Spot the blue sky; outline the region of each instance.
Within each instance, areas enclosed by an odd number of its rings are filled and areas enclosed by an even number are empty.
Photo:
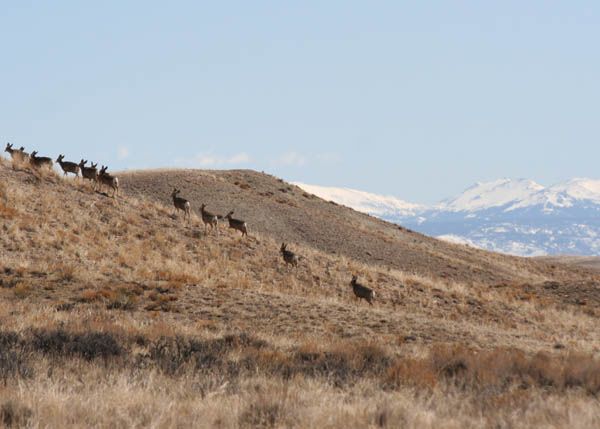
[[[474,182],[506,177],[527,177],[547,185],[572,177],[600,177],[600,2],[509,1],[495,2],[312,1],[292,2],[279,1],[169,2],[135,1],[57,2],[0,2],[0,128],[3,139],[53,157],[64,152],[67,159],[89,158],[110,165],[111,169],[168,167],[249,168],[266,171],[290,180],[391,194],[414,202],[429,203],[456,194]]]

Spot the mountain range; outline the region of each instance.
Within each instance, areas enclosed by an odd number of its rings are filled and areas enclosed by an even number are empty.
[[[316,186],[297,183],[304,190],[320,197],[404,226],[419,232],[446,240],[500,252],[523,256],[562,255],[600,255],[600,180],[577,178],[547,187],[528,179],[510,179],[506,178],[489,182],[477,183],[455,197],[430,206],[411,203],[395,197],[379,195],[351,189]]]

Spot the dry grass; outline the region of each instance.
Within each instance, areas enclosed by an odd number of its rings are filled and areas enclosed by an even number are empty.
[[[500,284],[448,277],[447,270],[414,273],[297,243],[290,245],[303,258],[298,269],[286,267],[279,254],[280,239],[253,231],[250,240],[222,227],[220,236],[205,234],[197,216],[188,225],[159,202],[139,197],[114,200],[92,191],[87,183],[10,169],[5,161],[0,166],[0,418],[4,425],[130,427],[134,426],[275,427],[591,427],[599,425],[600,339],[594,280],[562,270],[556,276],[528,270],[528,262],[515,259],[519,278]],[[375,306],[355,302],[349,284],[351,272],[377,291]],[[235,187],[250,193],[257,185],[244,179]],[[293,191],[275,191],[289,199]],[[512,259],[501,258],[502,271]],[[450,258],[446,243],[443,258]]]
[[[491,425],[529,427],[549,426],[592,427],[598,422],[600,408],[597,399],[599,361],[589,357],[526,356],[518,350],[495,350],[480,355],[465,348],[436,350],[420,360],[395,356],[389,351],[370,343],[341,342],[330,348],[308,344],[285,350],[265,341],[242,334],[205,338],[129,336],[96,332],[72,333],[62,330],[30,330],[23,332],[2,332],[0,360],[0,408],[5,423],[43,422],[51,427],[86,426],[121,427],[141,426],[268,427],[482,427]],[[8,386],[16,384],[27,388],[16,391]]]

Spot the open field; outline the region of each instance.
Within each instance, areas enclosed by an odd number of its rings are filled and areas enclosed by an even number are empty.
[[[120,174],[124,194],[117,201],[92,190],[88,183],[24,169],[14,171],[5,160],[0,168],[0,419],[6,426],[59,427],[193,427],[589,427],[600,426],[600,286],[600,273],[559,263],[500,255],[438,241],[321,200],[271,176],[249,171],[163,171]],[[206,234],[197,215],[201,202],[220,215],[232,209],[250,225],[249,240],[222,224],[218,233]],[[355,301],[349,283],[352,272],[377,291],[375,305]],[[169,204],[171,188],[180,188],[196,212],[188,224]],[[283,240],[302,257],[298,269],[285,266],[278,251]]]

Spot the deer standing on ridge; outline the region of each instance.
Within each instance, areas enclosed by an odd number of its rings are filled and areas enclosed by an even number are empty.
[[[247,236],[248,236],[247,229],[247,224],[245,221],[233,218],[232,216],[234,212],[232,209],[225,217],[228,221],[229,225],[229,228],[237,230],[241,232],[242,233],[242,237]]]
[[[9,153],[13,162],[13,170],[15,167],[15,163],[24,163],[28,161],[29,160],[29,156],[28,154],[24,152],[24,148],[18,149],[13,149],[13,145],[11,143],[7,143],[6,147],[5,148],[5,152]]]
[[[98,174],[98,181],[101,190],[102,185],[105,185],[112,189],[113,191],[112,197],[115,198],[119,191],[119,182],[118,178],[106,172],[108,167],[103,166]]]
[[[181,191],[175,188],[174,187],[172,194],[171,193],[176,214],[178,209],[184,211],[184,221],[187,217],[188,221],[191,217],[191,206],[188,200],[178,196]]]
[[[64,173],[64,176],[67,176],[67,173],[73,173],[77,177],[79,176],[80,166],[76,163],[74,162],[64,161],[64,155],[60,154],[59,155],[56,161],[60,166]]]
[[[98,182],[98,175],[97,164],[91,163],[91,167],[86,167],[85,164],[89,161],[82,159],[79,164],[79,167],[83,178],[92,181],[92,187],[94,191]]]
[[[34,168],[39,169],[45,167],[51,169],[53,165],[53,162],[51,158],[47,157],[38,157],[37,155],[38,151],[33,151],[29,157],[30,163]]]
[[[203,222],[205,226],[205,234],[207,234],[207,229],[210,224],[211,230],[215,229],[218,236],[218,222],[219,216],[209,212],[205,210],[206,204],[202,204],[200,210],[201,208],[201,217]]]

